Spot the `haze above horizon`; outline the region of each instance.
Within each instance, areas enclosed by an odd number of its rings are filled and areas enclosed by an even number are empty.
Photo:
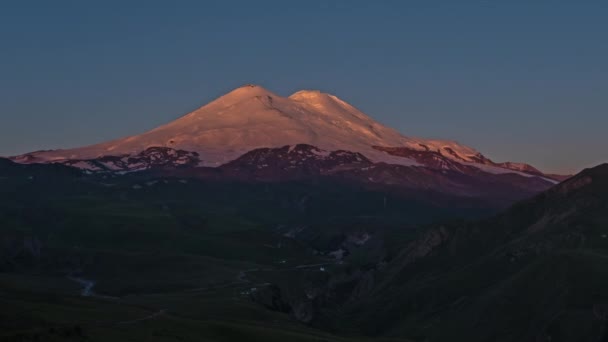
[[[178,5],[160,1],[84,3],[73,1],[0,3],[0,34],[3,52],[0,56],[0,155],[15,155],[41,149],[78,147],[134,134],[138,134],[168,122],[244,84],[254,82],[284,97],[302,89],[317,89],[337,95],[380,122],[408,136],[454,140],[474,148],[497,161],[527,162],[547,172],[570,173],[606,161],[608,116],[606,94],[608,47],[605,43],[608,4],[570,1],[548,5],[519,2],[489,4],[476,1],[385,2],[349,1],[290,3],[279,1],[212,3],[181,1]]]

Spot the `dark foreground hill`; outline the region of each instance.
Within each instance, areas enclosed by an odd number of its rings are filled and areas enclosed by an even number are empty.
[[[418,341],[601,341],[605,336],[608,301],[608,165],[587,170],[569,180],[492,218],[468,221],[489,214],[464,207],[452,208],[369,187],[355,187],[335,181],[287,179],[281,182],[240,182],[236,179],[222,182],[182,174],[166,175],[150,172],[123,175],[93,174],[58,165],[17,165],[0,159],[0,341],[348,341],[357,340]]]
[[[491,219],[470,223],[436,225],[428,229],[401,251],[378,277],[377,285],[369,297],[351,305],[343,321],[353,322],[354,326],[363,326],[366,333],[387,336],[408,336],[415,340],[446,341],[606,341],[608,335],[608,163],[585,171],[573,178],[529,200],[517,204],[507,211]]]

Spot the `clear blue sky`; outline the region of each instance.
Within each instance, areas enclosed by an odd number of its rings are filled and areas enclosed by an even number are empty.
[[[453,139],[471,146],[498,161],[525,161],[552,172],[570,172],[608,160],[608,7],[607,1],[422,1],[288,1],[152,1],[49,1],[7,0],[0,3],[0,155],[11,155],[38,149],[75,147],[142,132],[167,122],[244,83],[256,83],[284,96],[305,87],[334,93],[381,122],[412,136]]]

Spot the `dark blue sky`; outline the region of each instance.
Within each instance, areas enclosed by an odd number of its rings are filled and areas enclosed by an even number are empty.
[[[608,3],[604,1],[313,1],[45,1],[0,1],[0,155],[10,155],[38,149],[73,147],[138,133],[169,121],[244,83],[256,83],[282,95],[310,88],[334,93],[379,121],[412,136],[452,139],[469,145],[496,160],[524,161],[553,172],[570,172],[608,160]]]

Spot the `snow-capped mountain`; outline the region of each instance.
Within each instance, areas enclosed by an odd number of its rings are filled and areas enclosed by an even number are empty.
[[[95,171],[120,171],[139,170],[157,166],[191,167],[198,166],[216,167],[231,162],[253,150],[306,144],[327,152],[328,156],[335,151],[346,151],[359,154],[371,163],[383,163],[391,165],[414,166],[462,171],[470,166],[492,174],[516,173],[525,176],[549,177],[529,165],[513,163],[495,163],[474,149],[451,141],[423,139],[408,137],[379,123],[336,96],[316,91],[302,90],[286,98],[256,85],[247,85],[236,89],[225,95],[174,121],[142,134],[80,148],[35,152],[11,158],[19,163],[61,163]]]
[[[371,147],[376,146],[407,147],[421,150],[423,144],[434,150],[449,148],[466,160],[478,153],[474,149],[451,142],[408,138],[389,128],[378,123],[352,106],[334,96],[317,91],[300,91],[288,97],[279,96],[259,86],[245,85],[174,121],[143,134],[76,149],[49,151],[28,154],[28,160],[48,162],[78,159],[93,159],[109,155],[136,154],[150,147],[167,147],[179,150],[198,152],[206,166],[217,166],[232,160],[253,149],[306,143],[327,150],[344,150],[361,152],[373,160],[401,164],[414,163],[406,158],[394,158]]]

